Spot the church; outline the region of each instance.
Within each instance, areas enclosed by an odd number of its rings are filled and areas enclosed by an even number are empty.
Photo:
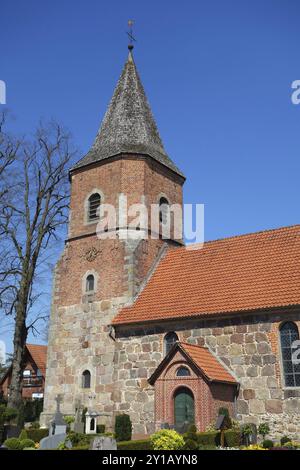
[[[195,423],[199,431],[205,431],[215,420],[220,407],[227,407],[232,417],[242,423],[269,423],[273,438],[286,434],[295,438],[300,432],[300,366],[295,355],[300,325],[300,226],[292,226],[205,242],[201,249],[187,249],[183,240],[173,237],[163,238],[160,228],[158,237],[145,237],[141,226],[134,237],[120,237],[121,232],[129,229],[117,220],[114,229],[117,236],[104,238],[98,236],[99,209],[103,203],[118,207],[125,195],[129,205],[144,203],[148,208],[155,203],[161,209],[160,225],[164,225],[164,214],[172,204],[183,206],[182,190],[186,178],[166,153],[141,82],[130,46],[128,57],[93,145],[89,151],[70,171],[71,197],[68,233],[63,252],[55,267],[48,347],[44,405],[41,424],[47,425],[55,412],[57,395],[61,396],[61,410],[66,415],[74,415],[81,405],[97,415],[97,424],[105,424],[107,431],[112,430],[116,414],[130,414],[134,437],[146,436],[167,425],[179,430],[187,423]]]

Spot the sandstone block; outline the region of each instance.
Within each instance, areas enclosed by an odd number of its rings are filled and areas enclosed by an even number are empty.
[[[253,400],[249,400],[249,411],[255,415],[257,414],[261,414],[265,413],[265,405],[263,401],[262,400],[252,399]]]
[[[266,411],[269,413],[275,414],[282,413],[283,409],[283,404],[281,400],[269,399],[271,400],[267,400],[265,404],[266,408]]]

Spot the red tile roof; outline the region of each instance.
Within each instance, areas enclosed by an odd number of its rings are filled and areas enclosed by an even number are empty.
[[[182,351],[187,358],[187,360],[192,362],[204,375],[208,380],[213,382],[215,381],[225,383],[236,384],[238,383],[234,376],[226,369],[225,365],[220,362],[218,358],[216,358],[208,348],[181,342],[177,342],[163,360],[149,379],[149,383],[153,385],[166,365],[167,365],[178,349]]]
[[[185,248],[170,249],[158,265],[145,287],[132,306],[124,307],[113,320],[114,325],[146,322],[189,317],[231,313],[300,305],[300,225],[287,227],[207,242],[202,249],[193,250]]]
[[[27,349],[38,368],[41,372],[44,377],[46,372],[47,351],[47,346],[41,345],[30,344],[26,344]]]
[[[210,352],[208,348],[202,347],[196,345],[192,345],[187,343],[179,343],[182,348],[192,360],[210,381],[217,381],[224,382],[237,383],[236,379],[233,376],[217,358]]]

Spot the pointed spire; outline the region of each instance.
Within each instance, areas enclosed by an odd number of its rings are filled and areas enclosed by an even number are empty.
[[[120,154],[144,154],[151,157],[178,174],[184,176],[167,155],[164,148],[154,119],[135,65],[132,53],[132,47],[130,47],[128,57],[110,103],[107,110],[102,123],[92,147],[85,157],[76,164],[74,169],[88,165],[95,162],[101,161]]]

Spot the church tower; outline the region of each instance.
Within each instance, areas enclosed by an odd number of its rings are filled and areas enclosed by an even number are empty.
[[[130,48],[128,57],[101,126],[90,150],[70,171],[71,195],[68,237],[63,251],[55,270],[49,337],[44,409],[41,420],[44,425],[52,418],[56,407],[55,398],[58,394],[62,397],[61,411],[65,414],[74,414],[76,406],[87,407],[100,413],[101,419],[110,428],[114,420],[116,396],[121,392],[116,388],[116,373],[114,365],[116,343],[111,326],[112,319],[123,305],[131,304],[165,250],[179,247],[183,242],[174,238],[172,230],[169,239],[162,238],[160,223],[158,237],[151,237],[148,229],[142,226],[135,227],[135,236],[122,237],[121,233],[133,231],[129,229],[130,219],[124,224],[118,215],[134,204],[145,204],[150,218],[152,204],[160,204],[162,208],[175,204],[182,206],[182,188],[185,178],[166,153],[139,77]],[[108,238],[103,239],[97,233],[101,205],[113,205],[117,214],[115,226],[104,226]],[[109,237],[110,232],[114,233],[115,237]],[[161,220],[165,216],[162,209]]]

